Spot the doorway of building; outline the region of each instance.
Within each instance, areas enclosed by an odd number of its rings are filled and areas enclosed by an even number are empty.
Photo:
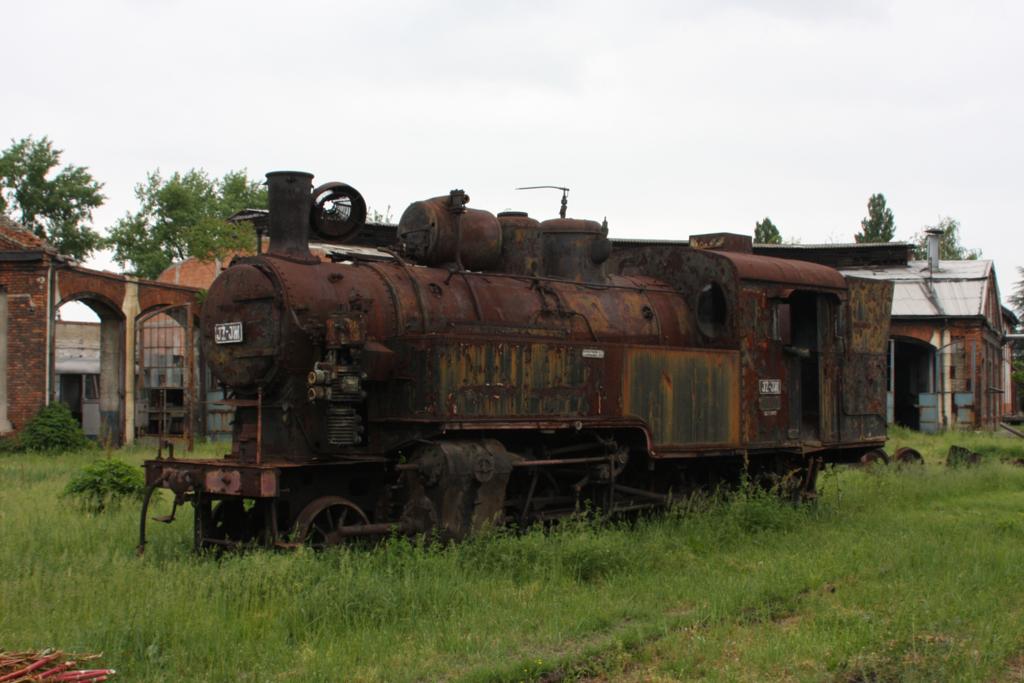
[[[934,384],[935,348],[930,344],[918,340],[906,338],[895,338],[893,346],[893,398],[894,420],[896,424],[918,431],[936,431],[938,427],[937,403]]]
[[[110,302],[98,295],[86,294],[75,299],[63,302],[58,309],[55,324],[54,398],[67,405],[87,436],[96,440],[106,447],[116,447],[123,443],[123,401],[124,359],[123,338],[124,320],[119,310]]]
[[[137,337],[136,346],[138,377],[136,408],[137,438],[153,437],[162,441],[175,440],[191,451],[197,428],[197,387],[196,338],[197,332],[191,303],[161,307],[145,313],[137,319],[136,327]]]

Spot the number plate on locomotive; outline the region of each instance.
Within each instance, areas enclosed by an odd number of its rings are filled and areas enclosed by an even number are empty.
[[[762,395],[781,395],[781,379],[761,379],[759,382],[759,393]]]
[[[227,323],[221,323],[215,324],[214,335],[215,343],[220,344],[241,343],[243,340],[243,326],[241,322],[231,322]]]

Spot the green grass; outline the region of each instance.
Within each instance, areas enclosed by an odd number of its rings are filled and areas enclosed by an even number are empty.
[[[1024,663],[1024,469],[1000,462],[1000,457],[1024,457],[1024,441],[965,434],[929,438],[898,431],[889,447],[912,444],[926,455],[924,467],[829,470],[822,475],[818,505],[793,507],[759,494],[740,495],[727,502],[701,500],[668,515],[630,525],[565,524],[553,533],[496,534],[442,549],[396,539],[373,549],[286,553],[254,552],[217,558],[192,556],[190,508],[170,527],[152,523],[146,556],[136,557],[137,509],[126,506],[99,516],[86,516],[59,495],[71,475],[98,455],[0,455],[0,650],[57,647],[67,651],[101,652],[123,681],[552,680],[777,680],[848,681],[1021,680]],[[951,470],[941,466],[950,442],[993,453],[978,467]],[[138,463],[149,453],[137,449],[116,455]]]

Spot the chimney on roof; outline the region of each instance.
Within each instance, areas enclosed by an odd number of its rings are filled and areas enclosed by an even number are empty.
[[[941,228],[935,227],[925,229],[927,244],[927,253],[929,270],[934,271],[939,270],[940,254],[940,239],[943,232]]]

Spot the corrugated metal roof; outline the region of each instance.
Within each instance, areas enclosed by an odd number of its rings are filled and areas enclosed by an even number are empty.
[[[929,272],[928,261],[910,261],[904,266],[889,266],[843,269],[853,276],[892,280],[920,280],[931,279],[935,281],[944,280],[984,280],[988,278],[992,268],[992,262],[988,260],[965,260],[963,261],[939,261],[939,268],[933,272]]]
[[[914,244],[906,242],[846,243],[785,243],[779,244],[755,243],[756,247],[766,249],[777,249],[781,250],[792,249],[818,250],[821,249],[863,249],[867,250],[878,249],[890,249],[894,247],[903,248],[912,248]]]
[[[992,269],[992,262],[985,260],[940,261],[939,269],[930,272],[927,261],[911,261],[905,266],[842,269],[843,273],[848,276],[892,281],[894,285],[892,317],[967,317],[984,316],[988,283]]]

